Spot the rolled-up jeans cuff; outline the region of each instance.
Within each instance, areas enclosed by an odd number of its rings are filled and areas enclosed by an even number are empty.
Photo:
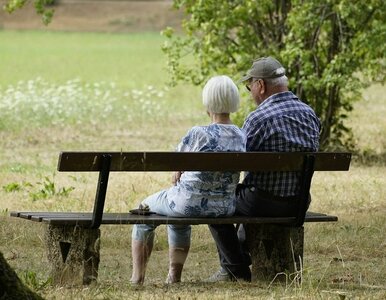
[[[136,224],[133,226],[132,233],[132,239],[145,242],[151,239],[154,239],[154,231],[157,226],[150,224]]]
[[[191,236],[191,225],[174,225],[170,224],[169,226],[168,224],[168,242],[170,246],[177,248],[183,248],[188,247],[190,246]]]

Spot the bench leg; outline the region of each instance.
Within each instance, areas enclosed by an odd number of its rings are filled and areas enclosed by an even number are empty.
[[[266,224],[247,224],[245,226],[248,245],[252,261],[252,280],[267,280],[293,281],[300,282],[301,278],[303,259],[304,231],[304,227],[287,227],[278,225]]]
[[[51,276],[54,284],[64,285],[65,284],[76,285],[89,284],[97,279],[99,262],[100,256],[99,252],[100,248],[100,230],[84,228],[77,226],[63,226],[49,225],[46,232],[46,243],[48,260],[51,265]]]

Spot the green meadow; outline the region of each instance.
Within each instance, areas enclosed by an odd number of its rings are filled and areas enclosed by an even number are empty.
[[[56,167],[59,151],[79,151],[106,150],[117,151],[172,150],[191,126],[209,123],[201,102],[201,88],[185,84],[169,88],[166,60],[160,49],[164,39],[157,33],[127,34],[51,32],[40,31],[0,31],[0,250],[24,282],[47,299],[313,299],[386,299],[386,104],[386,87],[376,84],[365,90],[348,122],[354,131],[358,149],[349,172],[326,172],[315,174],[313,181],[311,210],[338,215],[339,221],[333,224],[306,224],[303,278],[302,284],[273,282],[210,284],[202,282],[220,267],[214,244],[206,226],[194,226],[192,246],[183,275],[183,283],[176,285],[165,285],[168,262],[166,230],[162,225],[157,230],[155,248],[149,263],[145,286],[135,289],[129,285],[131,270],[130,244],[132,226],[102,226],[101,257],[98,283],[85,287],[59,287],[50,284],[48,263],[44,247],[44,225],[11,218],[8,213],[13,210],[36,211],[90,211],[94,202],[96,174],[58,173]],[[134,207],[146,196],[168,186],[171,182],[170,173],[149,174],[145,173],[125,174],[115,173],[111,176],[105,209],[110,212],[125,212]],[[244,88],[240,86],[242,101],[249,101]],[[227,74],[237,80],[240,74]]]

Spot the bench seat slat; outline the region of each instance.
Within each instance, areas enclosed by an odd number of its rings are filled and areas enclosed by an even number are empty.
[[[105,213],[103,215],[102,224],[118,225],[121,224],[153,224],[157,225],[164,224],[189,224],[193,225],[206,224],[231,224],[240,223],[249,224],[253,223],[258,224],[290,224],[294,222],[295,218],[293,217],[258,217],[236,216],[220,218],[191,218],[182,218],[170,217],[153,214],[148,216],[136,215],[128,213]],[[69,225],[90,226],[92,218],[92,213],[78,212],[12,212],[10,216],[13,216],[31,220],[37,222],[42,222],[54,225]],[[305,219],[305,222],[333,222],[338,220],[338,217],[319,213],[308,212]]]

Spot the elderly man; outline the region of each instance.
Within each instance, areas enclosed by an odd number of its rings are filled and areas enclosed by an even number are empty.
[[[252,66],[239,82],[246,82],[246,86],[258,107],[248,115],[244,123],[243,128],[247,136],[247,151],[291,152],[296,151],[317,151],[319,146],[320,121],[309,106],[300,101],[298,97],[288,90],[288,79],[285,75],[285,69],[277,60],[271,57],[264,57],[254,61]],[[263,172],[255,173],[247,172],[242,184],[239,184],[236,192],[237,196],[236,214],[240,215],[277,217],[284,216],[295,216],[297,211],[296,198],[298,188],[297,172]],[[243,250],[242,241],[246,237],[241,225],[238,237],[236,229],[233,225],[210,225],[209,227],[216,243],[220,259],[221,269],[206,281],[210,282],[236,280],[251,281],[251,273],[249,268],[250,260],[249,254]]]

